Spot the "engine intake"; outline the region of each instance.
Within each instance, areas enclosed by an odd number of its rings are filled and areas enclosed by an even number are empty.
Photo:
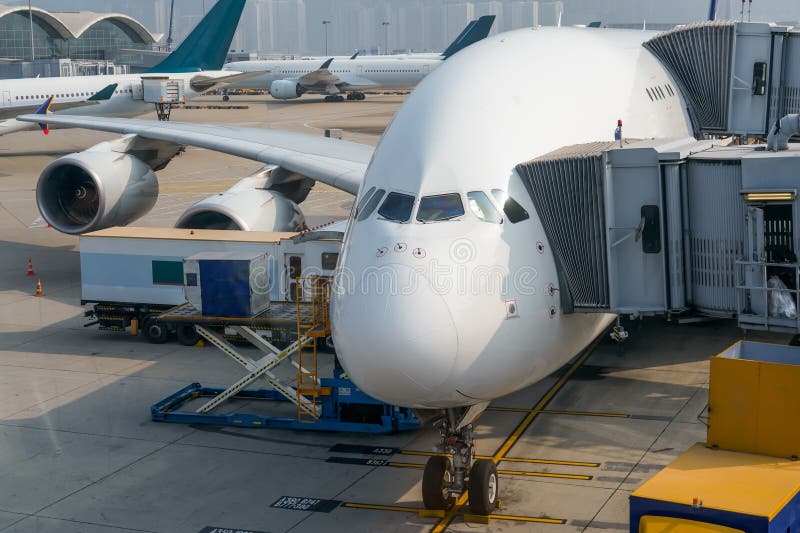
[[[270,86],[270,94],[273,98],[280,99],[292,99],[299,98],[305,92],[302,86],[295,82],[287,80],[274,80]]]
[[[111,151],[109,143],[103,143],[89,150],[68,155],[58,159],[45,168],[38,181],[36,197],[40,213],[47,223],[63,233],[78,234],[118,225],[126,225],[136,220],[151,210],[158,198],[158,182],[150,166],[132,155]]]

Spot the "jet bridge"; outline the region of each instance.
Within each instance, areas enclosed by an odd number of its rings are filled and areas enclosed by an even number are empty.
[[[777,152],[766,151],[763,146],[721,146],[719,141],[697,141],[693,139],[660,139],[609,143],[603,142],[567,147],[516,167],[539,214],[558,266],[563,312],[612,312],[636,316],[685,314],[737,318],[742,328],[800,332],[797,310],[800,276],[796,254],[799,245],[797,188],[800,183],[800,146]]]
[[[764,137],[777,119],[791,113],[800,113],[800,28],[757,22],[709,21],[686,25],[661,33],[643,44],[656,56],[673,76],[685,97],[697,134]]]

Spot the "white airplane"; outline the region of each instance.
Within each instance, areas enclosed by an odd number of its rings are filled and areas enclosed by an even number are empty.
[[[470,45],[483,39],[488,35],[495,18],[492,14],[470,22],[441,55],[412,55],[352,57],[345,59],[327,58],[321,63],[314,59],[247,61],[228,63],[223,68],[239,72],[261,71],[266,73],[229,85],[229,89],[245,89],[268,90],[273,98],[284,100],[299,98],[304,94],[326,94],[326,101],[344,101],[342,94],[346,92],[348,100],[361,100],[365,99],[364,90],[397,90],[413,88],[426,76],[450,57]]]
[[[332,304],[333,336],[340,362],[357,385],[373,397],[395,405],[442,411],[440,450],[451,455],[430,458],[425,468],[421,490],[426,508],[447,508],[453,495],[467,494],[473,513],[490,514],[497,503],[500,482],[491,460],[474,460],[473,424],[491,401],[542,380],[581,352],[613,322],[610,314],[563,313],[558,295],[559,281],[554,256],[534,205],[515,169],[518,164],[567,145],[612,139],[619,119],[624,122],[626,136],[633,138],[684,138],[693,136],[686,103],[671,75],[641,43],[655,34],[636,30],[594,30],[563,27],[516,30],[489,38],[457,54],[424,80],[401,107],[376,148],[339,140],[250,128],[112,119],[53,117],[55,124],[121,133],[165,149],[190,144],[280,166],[283,176],[274,179],[272,195],[301,175],[358,195],[343,245]],[[53,176],[79,175],[99,195],[93,207],[96,218],[116,206],[116,196],[101,196],[112,175],[93,170],[93,161],[119,159],[120,155],[96,147],[91,159],[75,154],[54,162],[43,173],[36,196],[45,219],[56,227],[58,204],[50,202],[60,184]],[[665,99],[651,99],[648,87],[669,85],[675,90]],[[501,287],[494,287],[486,273],[498,275]],[[41,115],[21,117],[23,121],[41,121]]]
[[[153,110],[153,104],[144,101],[142,80],[150,76],[167,77],[183,81],[185,96],[190,99],[204,92],[252,75],[220,70],[223,64],[246,0],[225,0],[217,3],[180,46],[155,67],[144,74],[35,78],[8,80],[0,80],[0,135],[33,128],[36,126],[14,120],[17,115],[36,111],[43,104],[59,114],[128,117],[138,116]]]

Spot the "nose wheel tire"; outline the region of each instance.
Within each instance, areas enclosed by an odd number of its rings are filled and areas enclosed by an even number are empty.
[[[478,459],[473,465],[470,472],[469,483],[469,505],[472,513],[478,515],[489,515],[496,509],[499,490],[499,481],[496,466],[491,460],[483,459]]]
[[[433,456],[428,459],[423,472],[422,487],[423,503],[426,509],[441,509],[446,510],[452,505],[452,501],[450,497],[450,487],[452,483],[452,464],[448,456]]]

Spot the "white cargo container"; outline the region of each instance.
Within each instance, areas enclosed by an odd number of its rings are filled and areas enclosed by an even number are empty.
[[[160,311],[187,302],[184,290],[184,259],[200,253],[215,252],[230,252],[254,256],[265,254],[268,283],[267,297],[271,301],[292,301],[295,296],[294,277],[316,275],[331,276],[337,264],[346,221],[342,221],[326,227],[323,231],[300,233],[253,232],[220,230],[199,230],[164,228],[114,227],[80,236],[80,254],[82,285],[81,304],[96,304],[88,316],[96,316],[103,329],[123,330],[130,326],[132,318],[141,323],[149,316]]]
[[[143,94],[144,101],[149,103],[164,104],[180,104],[185,102],[184,82],[180,79],[171,79],[168,77],[156,76],[142,78]]]

